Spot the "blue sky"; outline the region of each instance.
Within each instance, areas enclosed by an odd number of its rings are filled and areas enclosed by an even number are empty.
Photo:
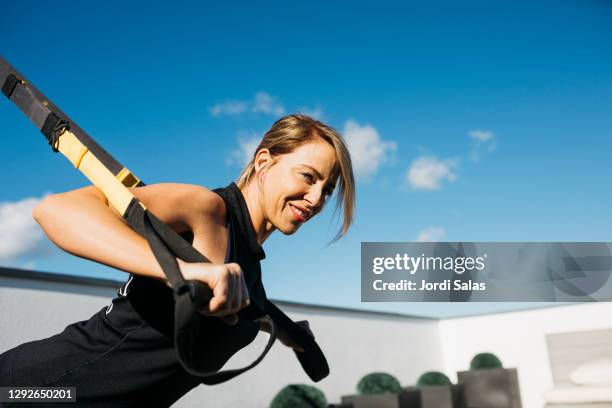
[[[215,187],[225,185],[239,174],[244,151],[283,113],[299,111],[313,113],[345,133],[358,164],[358,200],[355,226],[345,239],[326,247],[335,230],[328,211],[291,237],[275,234],[265,243],[264,280],[269,297],[300,302],[442,316],[535,305],[360,303],[360,241],[409,241],[426,238],[453,241],[611,241],[612,221],[609,153],[612,147],[612,6],[603,0],[576,1],[453,2],[315,2],[290,4],[285,2],[174,3],[109,1],[101,3],[24,1],[3,6],[0,52],[120,161],[148,183],[181,182]],[[84,186],[87,181],[62,157],[52,154],[43,138],[14,106],[0,101],[0,118],[4,132],[0,201],[0,264],[81,275],[120,278],[125,274],[64,254],[44,242],[27,213],[41,196]]]

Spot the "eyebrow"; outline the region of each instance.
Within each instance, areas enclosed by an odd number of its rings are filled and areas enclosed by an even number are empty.
[[[323,176],[313,167],[307,164],[301,164],[301,166],[305,167],[313,171],[317,177],[317,178],[322,179],[323,179]],[[332,190],[334,190],[336,186],[335,183],[328,183],[327,186],[329,188]]]

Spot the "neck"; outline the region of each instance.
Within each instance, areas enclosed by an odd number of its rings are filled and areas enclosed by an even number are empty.
[[[265,241],[276,228],[266,219],[262,203],[263,199],[262,193],[257,183],[252,181],[245,186],[241,188],[241,192],[243,195],[249,212],[250,218],[256,232],[258,244],[262,245]]]

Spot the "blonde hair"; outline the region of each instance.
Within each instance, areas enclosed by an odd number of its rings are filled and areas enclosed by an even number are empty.
[[[250,182],[255,173],[254,163],[257,152],[262,149],[268,149],[272,157],[290,153],[301,145],[318,140],[323,140],[329,143],[335,150],[337,161],[334,177],[338,177],[338,192],[336,196],[335,215],[342,207],[343,217],[343,222],[342,226],[331,242],[336,241],[346,234],[353,221],[355,205],[355,185],[350,154],[345,142],[339,132],[327,125],[306,115],[298,114],[284,116],[276,121],[266,133],[252,156],[250,161],[243,170],[237,182],[238,187],[242,189]]]

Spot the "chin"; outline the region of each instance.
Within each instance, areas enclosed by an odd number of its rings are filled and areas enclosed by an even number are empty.
[[[298,224],[297,226],[295,225],[290,224],[285,226],[279,227],[276,228],[283,233],[285,235],[292,235],[296,232],[297,232],[300,226]]]
[[[292,229],[291,229],[284,231],[283,232],[284,235],[292,235],[298,231],[298,229],[296,228]]]

